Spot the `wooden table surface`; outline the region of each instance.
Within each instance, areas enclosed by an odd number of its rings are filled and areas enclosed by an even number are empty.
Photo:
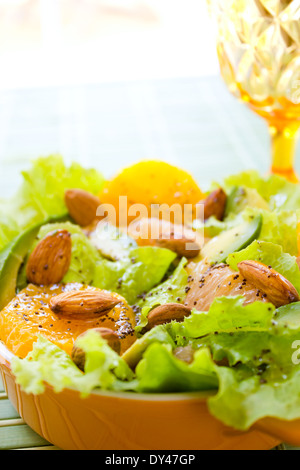
[[[246,169],[256,168],[264,172],[268,170],[270,154],[268,132],[264,123],[230,95],[219,78],[215,77],[128,82],[99,85],[32,89],[0,92],[0,196],[7,196],[14,193],[20,181],[19,172],[27,166],[29,160],[42,155],[60,152],[68,162],[75,160],[86,166],[96,166],[108,177],[122,167],[142,159],[162,159],[183,167],[192,172],[203,187],[207,187],[211,180],[220,180],[226,175]],[[32,431],[18,415],[10,403],[0,381],[0,449],[56,449]]]

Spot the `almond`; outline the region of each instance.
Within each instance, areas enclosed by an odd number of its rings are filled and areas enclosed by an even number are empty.
[[[299,301],[299,294],[293,285],[283,276],[271,267],[259,262],[251,260],[247,260],[239,263],[238,268],[242,276],[266,295],[271,303],[277,307],[279,307],[294,302]]]
[[[118,354],[120,354],[120,350],[121,346],[120,339],[116,332],[108,328],[94,328],[92,330],[101,335],[102,338],[106,340],[109,346]],[[84,351],[80,348],[75,343],[71,355],[73,361],[77,366],[80,370],[84,371],[85,363],[86,359]],[[77,339],[83,337],[87,332],[92,331],[88,330],[80,335],[79,335]]]
[[[69,268],[71,260],[72,249],[71,234],[65,230],[58,230],[48,234],[45,238],[40,241],[30,256],[27,265],[26,270],[27,280],[31,283],[38,285],[47,285],[60,283],[67,272]]]
[[[131,223],[128,228],[128,233],[130,237],[137,240],[139,246],[155,246],[168,249],[182,257],[183,256],[187,258],[195,258],[199,254],[202,243],[202,238],[198,233],[188,226],[179,223],[175,224],[171,223],[170,220],[161,220],[157,217],[145,218],[142,217]]]
[[[191,309],[181,304],[173,303],[169,303],[167,304],[161,305],[155,308],[149,312],[148,317],[148,324],[145,328],[145,331],[149,331],[156,326],[172,322],[173,321],[182,322],[185,318],[191,314]]]
[[[219,188],[209,194],[207,198],[198,203],[204,205],[204,220],[206,220],[213,216],[219,220],[223,220],[225,212],[227,200],[227,196],[222,188]]]
[[[197,257],[200,252],[200,247],[198,243],[194,239],[190,239],[183,236],[182,238],[176,238],[174,234],[169,237],[164,238],[163,234],[160,239],[156,240],[155,244],[157,247],[164,248],[168,249],[174,252],[179,256],[188,258],[188,259]]]
[[[79,225],[83,227],[89,226],[97,217],[97,210],[101,203],[99,198],[88,192],[80,189],[70,189],[65,192],[65,203],[72,219]]]
[[[120,300],[108,292],[100,289],[87,289],[83,290],[66,292],[54,297],[50,298],[50,307],[53,312],[57,314],[73,316],[75,317],[102,316],[111,311],[116,305],[120,303]]]

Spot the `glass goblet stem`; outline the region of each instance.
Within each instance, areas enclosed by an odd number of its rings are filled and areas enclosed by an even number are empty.
[[[299,179],[294,167],[296,152],[296,148],[299,134],[300,122],[289,123],[282,126],[274,125],[273,123],[269,124],[269,128],[271,136],[272,150],[272,161],[271,172],[282,176],[293,182],[299,182]]]

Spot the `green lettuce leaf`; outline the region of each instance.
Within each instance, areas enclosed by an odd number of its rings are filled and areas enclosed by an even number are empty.
[[[294,350],[299,338],[299,331],[285,329],[284,334],[275,327],[265,332],[239,332],[232,336],[225,334],[221,334],[216,337],[210,337],[208,341],[203,341],[202,347],[207,347],[209,343],[215,361],[223,361],[226,357],[231,367],[224,367],[216,366],[216,370],[219,380],[219,389],[218,394],[209,400],[209,408],[216,417],[226,424],[241,430],[246,430],[258,420],[264,417],[275,417],[281,419],[292,420],[300,417],[300,371],[299,362],[294,360],[295,354]]]
[[[120,259],[114,261],[104,258],[98,250],[84,233],[80,227],[69,222],[64,223],[48,224],[42,227],[32,248],[32,251],[36,244],[50,232],[61,229],[66,229],[71,233],[72,247],[72,255],[69,269],[63,280],[63,283],[72,283],[76,282],[89,285],[118,293],[126,299],[129,304],[133,304],[138,301],[138,296],[146,293],[162,281],[176,257],[175,253],[166,249],[155,247],[133,247],[129,244],[127,250],[123,244],[122,249],[119,253]],[[18,283],[19,288],[24,287],[26,265],[20,274]]]
[[[202,390],[215,390],[218,386],[218,381],[208,349],[201,349],[195,353],[193,364],[188,364],[176,358],[172,353],[172,349],[170,345],[155,343],[149,346],[136,369],[137,391],[144,393],[159,393],[197,391]]]
[[[138,297],[143,295],[149,291],[155,286],[161,282],[173,262],[176,258],[176,254],[169,250],[156,247],[139,247],[128,250],[127,256],[117,261],[111,261],[106,259],[102,259],[96,263],[93,285],[100,288],[117,292],[125,298],[129,304],[133,305],[138,301]]]
[[[255,189],[260,196],[268,203],[271,210],[298,210],[300,206],[300,188],[299,184],[291,183],[281,176],[275,175],[270,175],[265,177],[261,176],[259,172],[255,171],[247,171],[229,177],[225,179],[225,184],[226,188],[230,188],[238,186]]]
[[[26,393],[40,394],[45,391],[45,383],[51,385],[57,394],[66,388],[71,388],[79,391],[83,397],[88,396],[93,389],[100,388],[103,390],[120,390],[125,389],[133,378],[132,372],[124,360],[107,345],[106,341],[101,338],[98,334],[91,330],[84,337],[77,339],[77,345],[85,352],[86,360],[85,373],[82,373],[73,362],[68,354],[42,336],[39,337],[32,351],[26,358],[22,360],[16,357],[12,361],[12,370],[16,377],[17,382]]]
[[[266,331],[271,325],[275,310],[275,307],[271,304],[258,301],[244,306],[244,298],[242,297],[226,297],[216,298],[212,304],[208,312],[199,312],[194,310],[190,316],[186,318],[182,323],[172,323],[170,332],[179,343],[180,338],[197,338],[212,334],[217,334],[226,332],[231,334],[239,330],[247,331],[260,330]]]
[[[225,424],[239,430],[246,431],[257,421],[266,417],[272,417],[284,420],[288,420],[299,419],[300,415],[300,370],[296,369],[285,378],[280,381],[277,380],[264,383],[264,379],[259,376],[248,375],[241,367],[235,369],[225,368],[217,368],[217,373],[220,386],[218,394],[208,400],[209,409],[211,413]]]
[[[73,163],[69,168],[65,165],[61,156],[57,155],[53,155],[45,158],[40,158],[34,161],[30,169],[22,172],[23,180],[21,186],[15,195],[8,200],[0,200],[0,249],[3,247],[22,231],[27,229],[39,223],[48,221],[50,217],[58,219],[68,215],[64,200],[65,189],[74,188],[86,189],[94,194],[99,194],[104,183],[104,179],[102,175],[95,170],[89,170],[83,169],[79,164]]]
[[[57,393],[68,387],[72,387],[81,379],[83,375],[73,362],[68,354],[45,338],[41,335],[35,344],[30,354],[24,359],[14,357],[11,362],[12,370],[16,377],[16,381],[26,393],[38,395],[44,393],[45,389],[45,383],[52,385]]]
[[[294,211],[287,211],[285,210],[272,212],[259,209],[247,209],[244,213],[244,217],[255,217],[259,214],[261,214],[263,219],[259,240],[274,243],[282,246],[284,252],[297,256],[298,254],[298,236],[297,231],[298,221],[300,218],[300,212],[299,214]]]
[[[282,324],[290,329],[296,329],[300,328],[300,302],[296,302],[281,307],[277,309],[274,315],[276,320],[279,324]]]

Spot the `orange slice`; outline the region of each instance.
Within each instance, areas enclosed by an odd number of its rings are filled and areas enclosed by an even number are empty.
[[[93,289],[79,284],[57,285],[46,287],[37,286],[30,284],[27,288],[20,292],[3,310],[0,314],[0,338],[11,352],[24,359],[31,350],[39,335],[43,335],[49,340],[70,354],[76,339],[80,334],[91,328],[104,327],[109,328],[117,332],[121,342],[121,354],[135,341],[134,329],[135,323],[135,315],[124,299],[117,294],[112,294],[121,301],[107,314],[101,317],[83,319],[66,317],[53,313],[49,306],[50,298],[70,290]]]
[[[151,205],[156,204],[166,204],[171,207],[174,204],[178,204],[183,208],[185,204],[195,206],[204,196],[196,182],[189,173],[166,162],[152,160],[150,161],[142,161],[124,169],[111,180],[107,182],[100,195],[101,202],[105,204],[111,204],[116,210],[117,219],[116,221],[117,225],[127,225],[121,222],[127,209],[127,221],[128,223],[135,219],[140,215],[146,218],[151,218]],[[140,204],[144,205],[147,212],[129,214],[128,211],[134,204]],[[126,205],[120,206],[120,195],[127,198]]]

